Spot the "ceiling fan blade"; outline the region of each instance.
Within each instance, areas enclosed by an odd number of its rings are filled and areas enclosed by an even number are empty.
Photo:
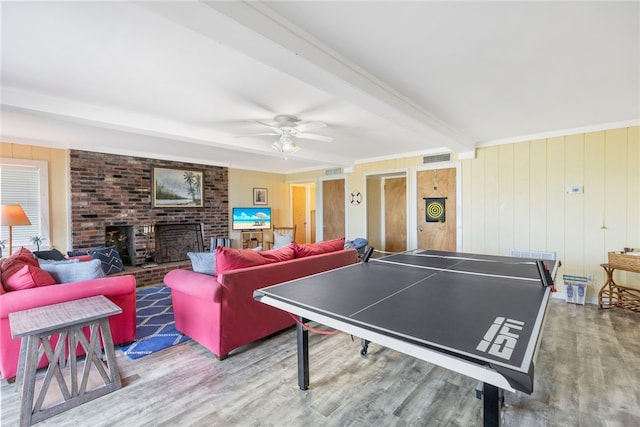
[[[279,127],[277,122],[273,122],[271,123],[266,121],[256,120],[257,123],[274,129],[278,129]]]
[[[307,139],[324,142],[332,142],[334,138],[330,137],[321,135],[312,134],[304,133],[297,136],[297,138],[303,139]]]
[[[238,137],[244,137],[263,136],[279,136],[280,134],[281,133],[271,132],[268,132],[264,133],[258,133],[242,135],[235,136]]]
[[[324,123],[319,121],[314,121],[316,122],[309,122],[297,125],[295,128],[298,132],[305,132],[323,128],[327,127],[328,126]]]

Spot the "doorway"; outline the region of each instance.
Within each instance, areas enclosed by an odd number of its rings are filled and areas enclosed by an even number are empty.
[[[408,215],[407,202],[408,198],[407,191],[407,175],[405,171],[373,175],[366,176],[367,238],[371,247],[389,252],[407,251],[407,227]]]
[[[315,193],[313,185],[303,184],[292,184],[291,189],[292,213],[292,225],[296,227],[296,232],[294,238],[295,243],[311,243],[315,242],[315,204],[314,195]]]
[[[417,176],[417,247],[423,249],[430,249],[448,251],[456,251],[457,243],[457,207],[456,168],[444,168],[431,170],[418,171]]]
[[[322,240],[329,240],[343,237],[346,235],[345,230],[345,178],[322,181],[322,222],[323,231]]]

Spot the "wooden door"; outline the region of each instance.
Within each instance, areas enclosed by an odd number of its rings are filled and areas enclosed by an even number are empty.
[[[456,184],[456,168],[451,168],[421,171],[417,173],[417,218],[418,248],[451,251],[455,251],[457,239],[456,232],[457,227]],[[425,198],[444,198],[444,220],[437,222],[427,222],[426,202]]]
[[[322,186],[323,226],[323,235],[322,240],[328,240],[345,237],[345,183],[344,179],[337,179],[323,181]]]
[[[406,177],[388,178],[384,180],[384,195],[385,235],[385,250],[391,252],[398,252],[407,250],[406,221]]]
[[[299,185],[292,187],[292,223],[291,225],[296,227],[296,232],[293,240],[298,243],[307,243],[307,224],[306,220],[307,212],[307,188]]]

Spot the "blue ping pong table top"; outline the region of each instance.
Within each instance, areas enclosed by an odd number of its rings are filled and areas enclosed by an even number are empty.
[[[414,250],[375,259],[258,290],[253,296],[257,299],[267,296],[307,310],[375,331],[478,363],[499,366],[531,376],[533,358],[549,298],[550,288],[543,286],[535,261],[531,259],[424,250]],[[556,261],[543,260],[550,271],[555,271]]]

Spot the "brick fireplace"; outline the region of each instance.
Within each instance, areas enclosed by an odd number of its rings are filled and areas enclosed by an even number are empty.
[[[70,150],[71,209],[72,246],[75,251],[105,246],[109,239],[109,234],[125,246],[130,256],[129,265],[139,266],[151,261],[150,257],[156,249],[155,232],[158,225],[183,225],[199,227],[203,242],[209,242],[211,237],[229,236],[228,183],[228,168],[221,167],[91,152],[76,150]],[[154,208],[152,201],[152,167],[203,171],[203,207],[166,207]],[[173,245],[171,262],[181,257],[175,253],[184,250],[188,246]],[[181,259],[187,259],[185,251]]]

